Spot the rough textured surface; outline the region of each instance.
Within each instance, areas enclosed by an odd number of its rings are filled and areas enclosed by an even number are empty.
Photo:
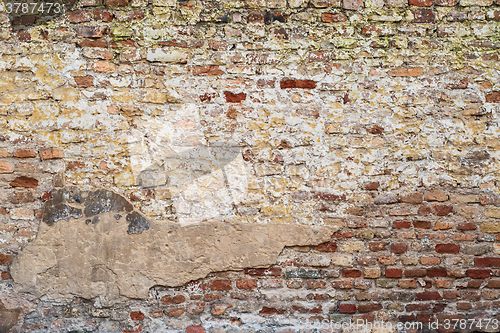
[[[55,15],[8,13],[10,0],[0,4],[0,296],[7,325],[19,313],[11,332],[268,332],[279,333],[315,331],[304,321],[325,320],[332,324],[355,320],[439,324],[440,328],[425,330],[447,332],[445,320],[500,319],[500,140],[500,61],[500,4],[498,0],[176,0],[67,0],[65,10]],[[312,229],[332,225],[341,229],[324,239],[310,237]],[[209,272],[258,262],[267,257],[269,267]],[[93,266],[94,260],[124,271],[119,276]],[[176,273],[176,260],[184,264],[178,283],[170,281]],[[164,233],[170,249],[153,232]],[[274,253],[263,257],[257,245]],[[134,288],[117,290],[118,281]],[[140,271],[126,270],[131,261]],[[245,232],[255,237],[254,243],[244,237]],[[36,252],[41,241],[50,245]],[[240,254],[232,251],[250,243]],[[165,259],[157,254],[179,254]],[[117,239],[99,242],[113,234]],[[79,255],[64,256],[69,249]],[[234,261],[224,267],[226,256]],[[183,280],[201,278],[178,286]],[[126,258],[124,263],[107,257]],[[25,287],[33,293],[19,293]]]
[[[98,222],[90,224],[83,219],[63,219],[52,225],[40,224],[37,239],[18,255],[10,267],[10,273],[16,283],[16,289],[20,292],[27,292],[41,297],[46,295],[55,300],[71,300],[73,296],[88,299],[99,297],[102,305],[108,306],[120,301],[123,297],[146,299],[149,289],[157,285],[168,286],[180,286],[190,281],[205,277],[208,273],[229,270],[240,270],[247,267],[265,267],[274,263],[285,246],[306,245],[315,245],[329,240],[338,227],[311,228],[307,226],[279,224],[275,225],[257,225],[218,221],[204,222],[198,225],[184,227],[163,222],[149,222],[136,211],[117,219],[114,211],[120,211],[131,204],[117,194],[99,190],[87,195],[86,204],[92,199],[93,214],[100,213]],[[103,195],[113,200],[96,204]],[[49,200],[46,205],[52,207]]]

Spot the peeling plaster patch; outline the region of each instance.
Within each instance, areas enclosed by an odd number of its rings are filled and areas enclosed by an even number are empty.
[[[73,218],[78,218],[82,217],[82,210],[65,204],[60,204],[54,205],[54,201],[49,200],[45,205],[42,218],[44,222],[48,224],[49,226],[60,220],[68,220],[72,217]]]
[[[125,210],[127,212],[133,211],[133,206],[124,198],[118,194],[107,190],[102,189],[93,192],[89,192],[88,196],[85,201],[85,210],[84,212],[86,217],[108,212],[112,211],[117,212]]]
[[[99,223],[88,223],[85,217],[74,219],[62,219],[55,223],[41,223],[36,241],[26,247],[14,260],[11,266],[11,272],[17,291],[32,293],[39,297],[46,295],[56,299],[69,299],[75,296],[90,299],[99,296],[104,305],[125,301],[124,297],[145,299],[150,288],[156,285],[180,286],[190,281],[205,277],[210,272],[242,269],[252,267],[265,267],[275,263],[279,254],[285,246],[296,246],[315,245],[328,241],[338,228],[334,226],[314,227],[304,225],[282,224],[248,224],[238,220],[228,221],[213,220],[186,227],[164,221],[149,221],[134,211],[124,217],[111,210],[131,210],[132,206],[126,199],[115,193],[104,189],[89,193],[86,202],[93,198],[97,199],[100,205],[94,203],[88,211],[94,213],[100,212]],[[70,190],[60,190],[64,197],[69,200]]]
[[[134,207],[122,196],[111,191],[102,189],[90,192],[82,192],[76,188],[63,189],[54,189],[51,193],[52,198],[45,203],[42,217],[42,221],[46,223],[50,226],[60,220],[69,220],[69,218],[78,218],[82,217],[82,210],[87,218],[94,216],[92,220],[88,219],[87,225],[91,222],[94,224],[100,221],[96,215],[112,211],[117,212],[125,211],[130,213]]]

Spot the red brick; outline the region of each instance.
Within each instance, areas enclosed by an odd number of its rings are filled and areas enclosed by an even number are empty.
[[[339,313],[355,313],[356,311],[356,304],[341,303],[340,305],[339,303]]]
[[[225,280],[213,280],[209,282],[207,282],[202,285],[202,289],[205,290],[209,289],[212,290],[231,290],[232,288],[231,280],[227,279]]]
[[[283,89],[290,89],[297,88],[308,89],[312,89],[316,88],[316,82],[311,80],[307,80],[289,79],[285,79],[280,81],[280,88]]]
[[[434,14],[432,10],[428,9],[423,9],[419,10],[412,11],[414,18],[412,22],[415,23],[433,23],[434,21]]]
[[[128,6],[128,0],[105,0],[105,5],[109,7],[121,7]]]
[[[428,292],[417,293],[416,296],[416,301],[435,300],[442,300],[442,298],[439,292],[433,291],[426,291]]]
[[[493,91],[493,92],[486,94],[486,102],[491,103],[500,103],[500,91]]]
[[[342,277],[348,278],[349,277],[360,277],[361,275],[361,271],[357,269],[344,269],[342,272]]]
[[[369,243],[369,250],[374,252],[383,251],[385,248],[385,243],[381,242],[373,242]]]
[[[66,14],[67,18],[70,23],[78,23],[89,22],[91,19],[91,14],[89,11],[83,10],[75,10],[73,11],[67,11]]]
[[[244,273],[248,275],[263,276],[281,276],[282,272],[281,268],[257,268],[255,269],[246,269],[245,268]]]
[[[391,252],[394,253],[398,254],[405,253],[407,250],[407,245],[404,243],[395,243],[391,245]]]
[[[172,297],[171,295],[165,295],[160,299],[162,303],[163,304],[167,305],[178,304],[185,302],[186,299],[185,296],[181,295],[177,295]]]
[[[284,314],[285,312],[285,310],[284,310],[273,308],[268,307],[264,306],[259,312],[260,315],[277,315]]]
[[[494,280],[496,279],[491,279],[490,281],[489,279],[487,286],[488,288],[492,288],[496,289],[500,288],[500,280],[498,279]]]
[[[449,205],[433,205],[432,208],[433,213],[438,216],[445,216],[449,214],[453,211],[453,206]]]
[[[406,311],[410,312],[419,311],[425,311],[430,309],[431,305],[432,304],[409,304],[407,305],[406,306]]]
[[[323,13],[322,16],[322,22],[328,23],[332,23],[343,22],[347,21],[347,17],[344,14],[340,13]]]
[[[0,265],[9,265],[12,259],[12,255],[0,254]]]
[[[445,277],[447,276],[447,272],[446,269],[440,268],[432,268],[427,270],[427,276],[432,277]]]
[[[431,207],[426,205],[423,205],[419,207],[418,211],[418,215],[424,216],[430,214],[432,211]]]
[[[492,270],[488,269],[469,269],[467,272],[467,276],[471,278],[478,279],[484,279],[488,278],[493,274]]]
[[[463,300],[479,301],[481,299],[481,295],[479,292],[475,291],[464,291],[461,296]]]
[[[26,42],[31,41],[31,35],[28,31],[23,29],[24,30],[20,30],[17,34],[18,37],[21,42]]]
[[[28,177],[22,176],[14,179],[10,184],[13,187],[36,188],[38,185],[38,180]]]
[[[86,75],[88,76],[80,76],[74,77],[75,83],[80,87],[86,88],[87,87],[93,86],[93,77],[90,75]]]
[[[381,304],[376,304],[376,303],[374,304],[361,304],[357,305],[357,311],[361,313],[365,313],[378,311],[382,309],[383,308]]]
[[[460,295],[458,291],[443,291],[443,298],[446,299],[454,299],[460,297]]]
[[[379,186],[379,182],[369,182],[364,184],[364,189],[369,190],[376,190],[378,189],[380,185]]]
[[[475,223],[469,222],[463,222],[465,223],[460,223],[457,227],[458,230],[465,230],[463,231],[470,230],[476,230],[477,227]]]
[[[430,314],[422,313],[418,314],[417,315],[417,320],[421,322],[430,322],[434,321],[434,315]]]
[[[137,321],[144,320],[145,316],[144,315],[141,311],[132,311],[130,314],[130,318],[133,320]]]
[[[474,258],[474,266],[479,267],[500,267],[500,257],[486,257],[482,258]]]
[[[177,317],[182,315],[185,311],[185,309],[183,308],[176,308],[172,309],[169,309],[165,310],[166,314],[171,317]]]
[[[186,328],[185,333],[205,333],[205,329],[200,325],[196,325],[194,326],[190,326]]]
[[[13,156],[17,158],[32,158],[37,157],[37,152],[33,150],[29,149],[17,149],[13,151]]]
[[[394,221],[392,227],[396,229],[405,228],[410,228],[411,226],[411,225],[410,221]]]
[[[409,5],[413,6],[426,7],[432,6],[432,0],[409,0]]]
[[[96,9],[94,11],[94,19],[98,21],[109,22],[111,22],[113,18],[113,13],[109,11],[105,11]]]
[[[237,288],[240,289],[256,289],[257,287],[257,280],[255,279],[238,279],[236,283]]]
[[[457,302],[456,304],[457,310],[471,310],[472,308],[472,304],[468,302]]]
[[[404,322],[410,322],[415,321],[416,317],[415,315],[403,315],[398,317],[399,321]]]
[[[245,93],[241,93],[235,94],[231,92],[227,91],[224,91],[224,94],[227,102],[230,103],[240,103],[245,100],[247,95]]]
[[[326,242],[315,247],[315,251],[316,250],[320,252],[335,252],[337,249],[337,244],[334,242]]]
[[[440,315],[436,316],[436,320],[440,322],[445,322],[445,320],[451,321],[456,320],[460,320],[465,319],[464,315],[454,314],[456,315]]]
[[[388,278],[401,278],[402,276],[402,269],[396,268],[386,268],[385,271],[385,276]]]
[[[444,243],[440,244],[437,244],[435,247],[436,252],[441,253],[457,254],[460,250],[460,246],[458,244],[448,243]]]
[[[479,288],[484,281],[485,280],[479,279],[475,279],[477,280],[472,280],[468,281],[467,288],[471,289],[475,289]]]

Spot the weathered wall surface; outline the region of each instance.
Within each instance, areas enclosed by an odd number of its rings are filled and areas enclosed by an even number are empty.
[[[268,0],[236,1],[152,0],[82,0],[65,4],[67,11],[49,16],[11,13],[13,0],[0,5],[0,332],[291,332],[312,328],[304,320],[324,319],[336,324],[361,319],[366,321],[444,323],[448,319],[500,319],[500,125],[500,0]]]

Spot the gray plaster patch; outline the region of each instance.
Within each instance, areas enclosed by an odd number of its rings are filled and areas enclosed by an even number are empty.
[[[143,216],[138,213],[134,211],[135,212],[129,213],[126,217],[126,221],[129,223],[127,233],[130,234],[138,234],[142,233],[142,231],[148,230],[150,226],[149,221],[150,220],[145,219]]]
[[[114,192],[107,190],[101,189],[89,193],[85,201],[85,206],[84,213],[86,217],[88,217],[108,212],[117,212],[124,211],[129,212],[133,210],[132,204],[128,202],[125,198],[118,194]]]
[[[81,209],[70,206],[63,203],[54,205],[54,202],[50,199],[45,205],[42,216],[42,220],[49,225],[51,225],[60,220],[68,220],[71,218],[78,218],[82,217],[82,211]]]

